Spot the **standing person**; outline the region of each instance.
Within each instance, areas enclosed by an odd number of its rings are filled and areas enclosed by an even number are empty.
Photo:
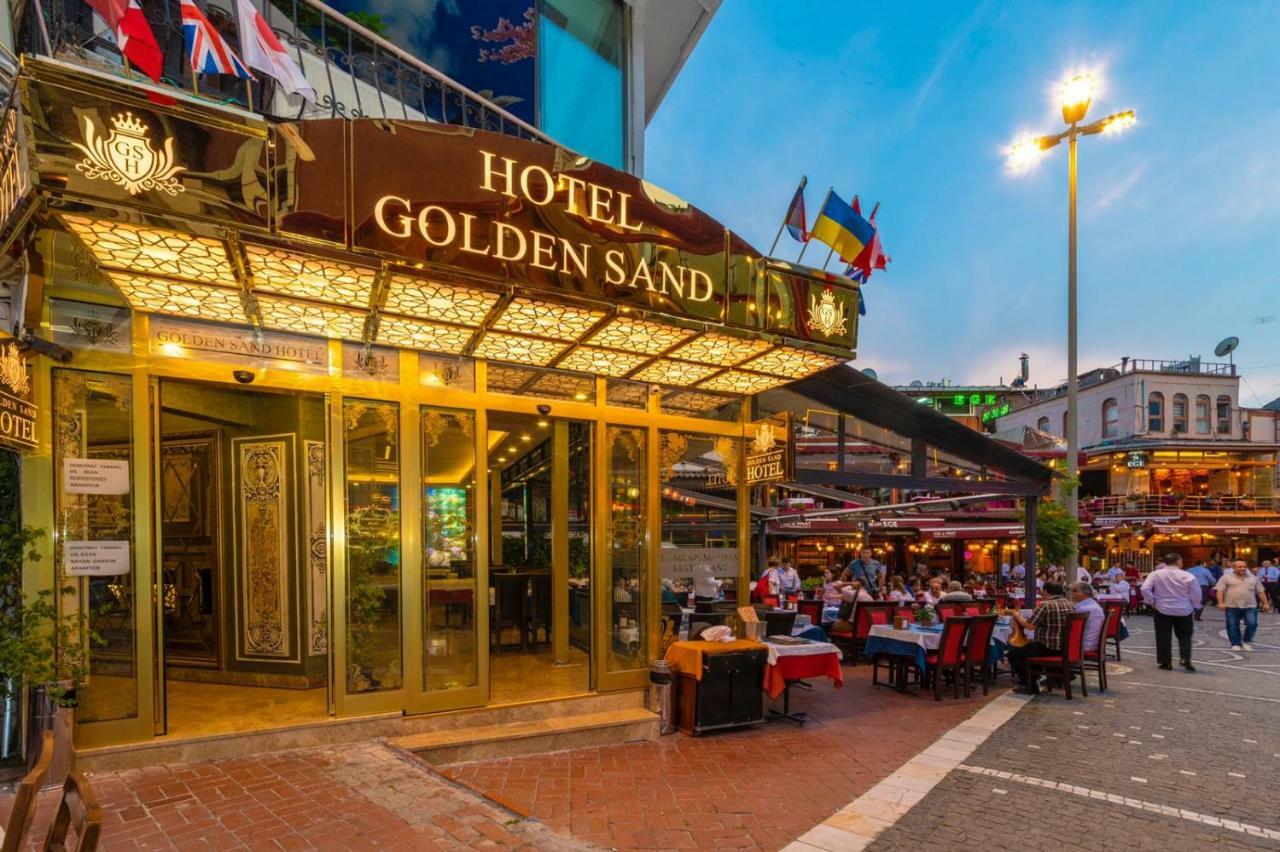
[[[859,580],[867,591],[872,594],[880,589],[880,580],[884,575],[884,566],[873,558],[871,548],[862,548],[857,559],[853,560],[849,565],[841,579],[848,581]]]
[[[1201,560],[1194,565],[1187,572],[1195,578],[1200,587],[1201,597],[1201,602],[1195,610],[1194,617],[1196,621],[1201,621],[1204,607],[1210,597],[1210,591],[1216,583],[1217,579]]]
[[[1245,560],[1236,560],[1232,565],[1232,572],[1223,574],[1216,587],[1218,609],[1225,611],[1228,638],[1234,651],[1252,651],[1251,642],[1257,630],[1257,611],[1260,603],[1265,612],[1270,609],[1265,590],[1255,575],[1250,572]],[[1245,624],[1242,642],[1241,623]]]
[[[1191,661],[1191,644],[1194,627],[1192,613],[1201,607],[1201,588],[1196,578],[1182,568],[1182,560],[1178,554],[1167,554],[1162,566],[1149,574],[1140,588],[1145,602],[1155,611],[1154,620],[1158,665],[1160,669],[1171,670],[1171,649],[1172,635],[1176,634],[1179,646],[1180,661],[1183,668],[1190,672],[1196,671]]]
[[[1273,606],[1280,606],[1280,565],[1275,564],[1270,560],[1264,560],[1259,571],[1259,578],[1263,584],[1264,589]]]
[[[1087,568],[1082,565],[1077,567],[1075,581],[1073,582],[1082,582],[1087,584],[1092,582],[1092,577]]]
[[[1045,597],[1035,611],[1031,620],[1024,619],[1018,610],[1012,610],[1011,617],[1025,630],[1035,630],[1035,638],[1018,647],[1008,648],[1007,657],[1011,668],[1022,684],[1021,693],[1032,695],[1039,694],[1038,684],[1030,682],[1028,659],[1038,656],[1060,655],[1063,629],[1067,622],[1067,616],[1075,612],[1075,606],[1063,596],[1063,587],[1054,581],[1045,586]]]

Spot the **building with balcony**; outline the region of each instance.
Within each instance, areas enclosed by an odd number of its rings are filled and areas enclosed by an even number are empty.
[[[1188,558],[1272,558],[1280,541],[1280,501],[1277,497],[1277,452],[1280,448],[1280,412],[1240,405],[1240,377],[1232,363],[1208,363],[1193,356],[1180,361],[1124,358],[1119,364],[1080,375],[1078,428],[1082,454],[1080,483],[1081,515],[1090,525],[1088,542],[1095,564],[1118,559],[1146,560],[1165,550],[1181,550]],[[1065,384],[1054,388],[1031,390],[1014,397],[1012,413],[998,419],[999,430],[1024,427],[1064,437],[1067,399]]]

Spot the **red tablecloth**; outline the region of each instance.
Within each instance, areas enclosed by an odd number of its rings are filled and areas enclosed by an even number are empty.
[[[839,655],[833,651],[832,653],[806,655],[802,656],[780,656],[775,665],[766,666],[764,681],[764,689],[771,698],[776,698],[782,694],[786,686],[786,682],[816,677],[829,677],[839,689],[843,684],[843,676]]]

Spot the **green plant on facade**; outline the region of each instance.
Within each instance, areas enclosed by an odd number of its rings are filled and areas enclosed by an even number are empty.
[[[353,547],[349,550],[350,566],[350,581],[347,624],[348,690],[352,692],[366,691],[373,688],[372,676],[377,645],[377,630],[379,617],[386,603],[385,590],[374,583],[373,570],[385,548]]]

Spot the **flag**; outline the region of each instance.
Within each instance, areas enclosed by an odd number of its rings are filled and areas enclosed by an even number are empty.
[[[247,65],[278,81],[286,93],[301,95],[306,100],[314,103],[316,99],[315,91],[262,16],[249,0],[236,0],[241,50]]]
[[[155,82],[159,82],[163,67],[163,54],[137,0],[85,0],[92,9],[103,18],[114,33],[117,47],[128,62]]]
[[[794,239],[803,243],[808,241],[807,220],[804,196],[804,189],[807,182],[807,177],[801,181],[796,190],[787,212],[785,223],[787,230]]]
[[[865,285],[868,276],[859,268],[851,265],[845,272],[845,276],[861,285]],[[858,291],[859,301],[858,310],[860,316],[866,316],[865,291],[861,286]]]
[[[887,270],[887,263],[892,260],[884,252],[875,221],[879,205],[878,202],[870,217],[869,223],[872,227],[873,233],[871,241],[859,256],[853,260],[852,265],[862,270],[868,279],[874,270]]]
[[[872,225],[833,192],[829,192],[826,200],[816,220],[810,236],[831,247],[843,258],[857,258],[870,243],[874,234]]]
[[[181,15],[186,47],[192,70],[198,73],[232,75],[242,79],[252,79],[252,75],[237,55],[210,23],[193,0],[181,0]]]

